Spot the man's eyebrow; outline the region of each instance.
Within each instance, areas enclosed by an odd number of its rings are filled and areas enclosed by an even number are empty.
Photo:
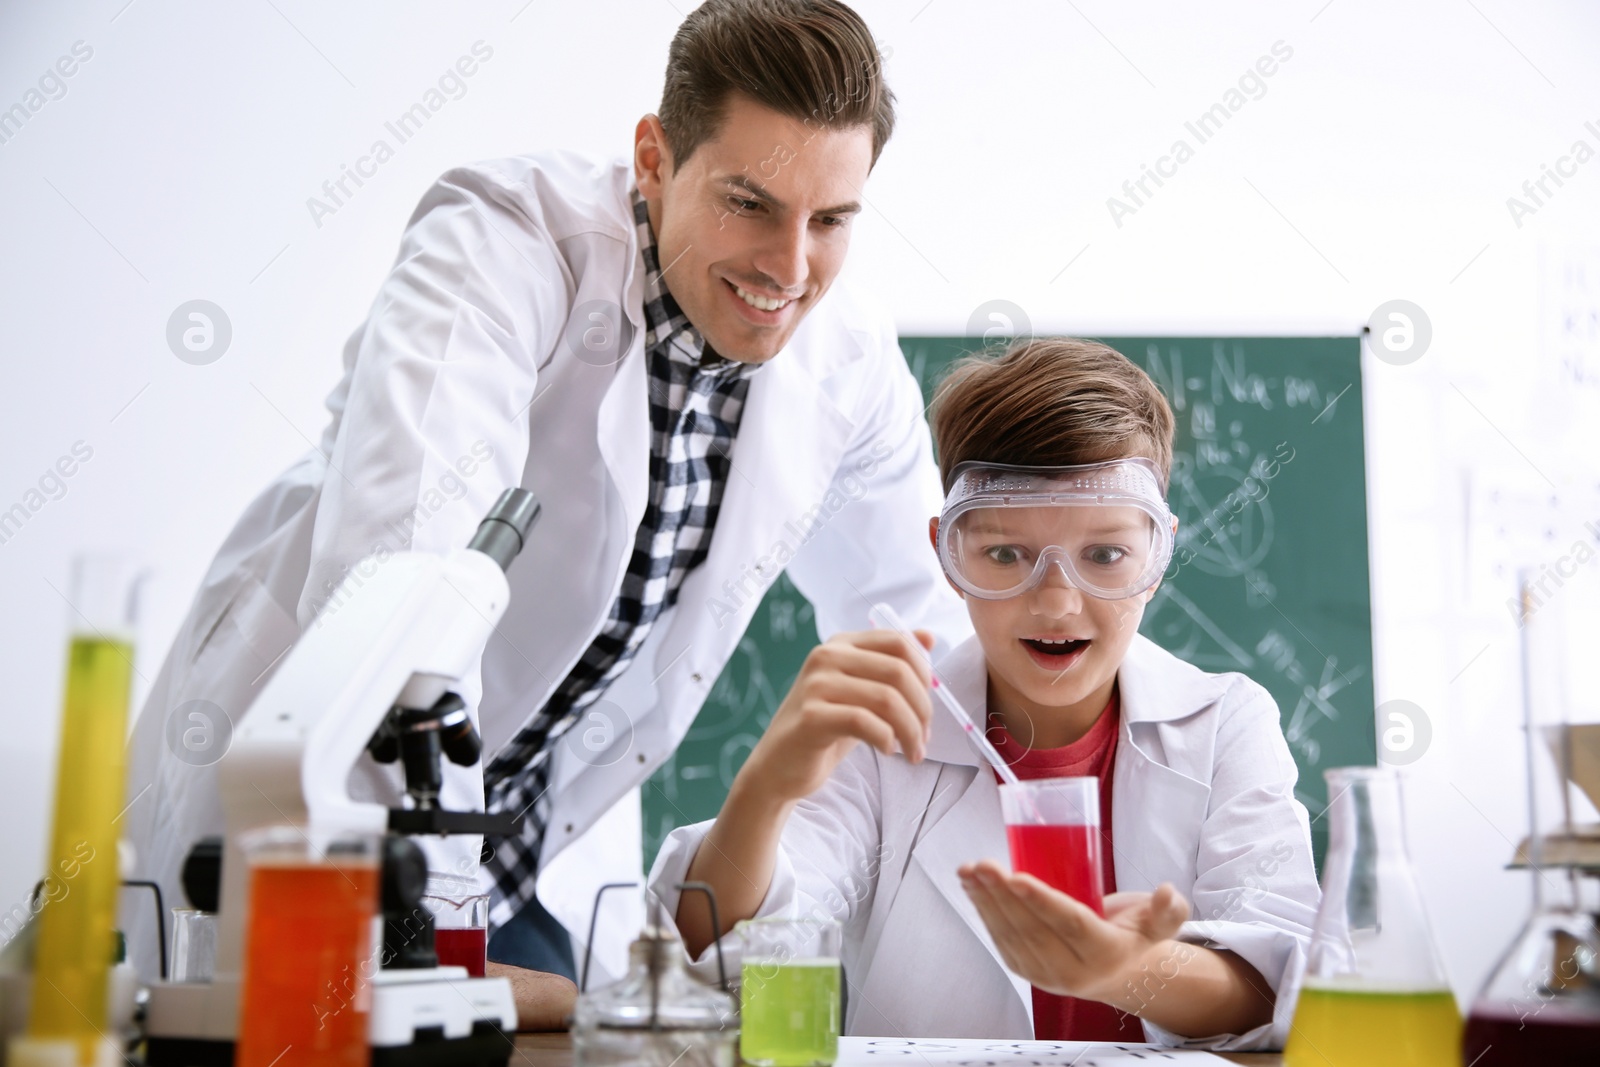
[[[723,176],[718,181],[722,186],[772,207],[782,207],[780,203],[766,191],[764,187],[742,175],[736,175]]]
[[[781,209],[784,205],[770,194],[762,185],[743,175],[727,175],[717,180],[718,184],[731,191],[774,208]],[[859,213],[862,209],[859,201],[852,201],[821,210],[814,213],[821,215],[850,215]]]
[[[856,201],[851,201],[840,205],[817,212],[817,214],[828,215],[852,215],[860,213],[862,209],[860,202]]]

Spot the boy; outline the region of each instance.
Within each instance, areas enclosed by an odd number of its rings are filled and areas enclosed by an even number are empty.
[[[840,635],[814,651],[733,785],[717,821],[675,831],[663,848],[651,880],[695,956],[713,939],[706,907],[669,889],[688,878],[714,885],[725,924],[756,916],[823,913],[844,924],[843,961],[851,982],[847,1034],[1146,1041],[1225,1050],[1282,1046],[1318,900],[1306,812],[1293,796],[1296,774],[1271,696],[1243,675],[1206,675],[1137,635],[1138,623],[1170,560],[1175,522],[1164,501],[1174,431],[1171,409],[1145,373],[1115,351],[1091,341],[1044,340],[1021,342],[1000,358],[965,360],[938,389],[933,426],[947,498],[929,531],[947,578],[965,600],[976,635],[939,662],[940,675],[1021,777],[1099,777],[1105,916],[1027,875],[1009,875],[996,776],[947,715],[932,710],[927,668],[900,635],[884,631]]]

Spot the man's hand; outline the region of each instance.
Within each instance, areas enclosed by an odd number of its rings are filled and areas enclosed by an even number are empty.
[[[577,989],[573,982],[562,976],[489,961],[486,965],[486,977],[504,977],[510,980],[517,1013],[519,1031],[557,1031],[566,1029],[575,1004]]]
[[[962,884],[976,906],[1009,969],[1046,992],[1122,1005],[1129,982],[1141,979],[1147,969],[1154,969],[1162,952],[1180,948],[1171,941],[1189,915],[1189,903],[1169,884],[1163,884],[1153,893],[1116,893],[1104,898],[1105,919],[1075,899],[1048,886],[1031,875],[1007,873],[992,859],[961,867]]]
[[[790,690],[736,778],[732,792],[760,798],[764,805],[797,803],[818,789],[857,742],[865,742],[887,755],[898,749],[914,762],[923,758],[932,715],[929,687],[932,675],[925,656],[914,651],[899,633],[882,629],[840,634],[812,650]],[[916,631],[924,648],[932,649],[932,634]]]

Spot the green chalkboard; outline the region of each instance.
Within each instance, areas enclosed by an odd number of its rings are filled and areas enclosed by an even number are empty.
[[[1359,338],[1101,338],[1145,368],[1172,403],[1178,425],[1169,501],[1180,522],[1174,564],[1145,614],[1142,630],[1150,638],[1206,671],[1244,671],[1269,690],[1279,705],[1285,735],[1300,769],[1299,797],[1312,814],[1316,856],[1324,853],[1326,793],[1322,769],[1376,761]],[[817,639],[810,606],[784,576],[773,585],[681,748],[646,784],[643,801],[646,866],[672,827],[715,816],[727,788]],[[972,338],[903,338],[902,349],[927,398],[950,362],[983,343]]]

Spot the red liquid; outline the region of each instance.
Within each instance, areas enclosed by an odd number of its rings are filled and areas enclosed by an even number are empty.
[[[435,949],[440,966],[464,966],[471,977],[485,977],[487,931],[482,928],[435,929]]]
[[[1474,1064],[1478,1067],[1520,1067],[1526,1063],[1546,1067],[1583,1064],[1589,1067],[1600,1061],[1600,1024],[1593,1018],[1568,1013],[1555,1006],[1541,1006],[1532,1000],[1521,1011],[1485,1008],[1482,1003],[1474,1007],[1467,1020],[1463,1040],[1463,1064]]]
[[[1103,916],[1103,890],[1101,844],[1098,828],[1081,825],[1048,825],[1027,824],[1007,826],[1007,833],[1013,869],[1031,874],[1047,884],[1073,897]]]

